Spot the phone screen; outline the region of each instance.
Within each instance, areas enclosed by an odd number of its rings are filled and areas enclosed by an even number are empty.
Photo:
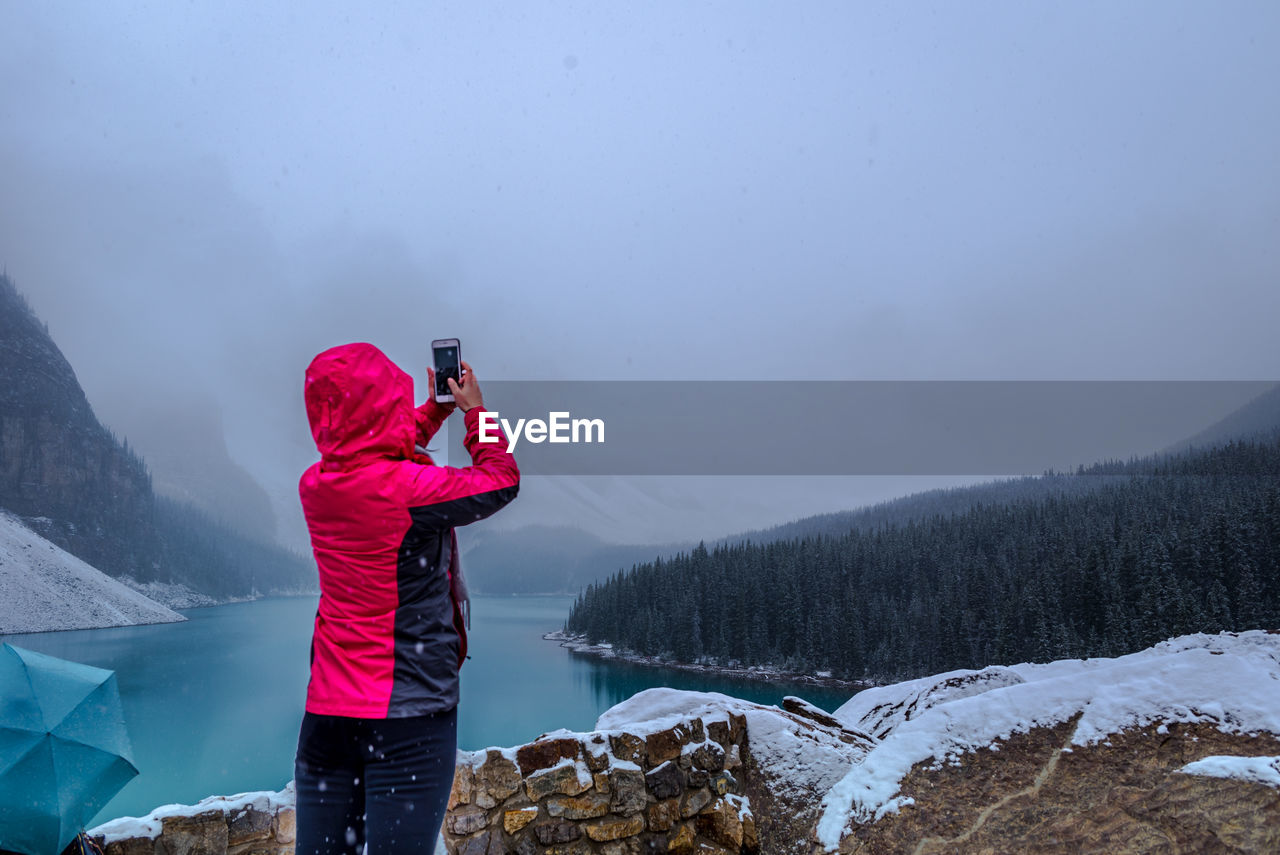
[[[452,392],[449,387],[447,381],[449,377],[460,382],[460,369],[459,346],[455,343],[433,347],[433,354],[435,370],[435,393],[437,398],[444,396],[452,396]]]

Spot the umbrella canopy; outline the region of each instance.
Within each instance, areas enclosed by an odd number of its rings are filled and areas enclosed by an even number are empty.
[[[5,643],[0,648],[0,848],[30,855],[58,855],[102,806],[136,775],[114,672],[41,654]]]

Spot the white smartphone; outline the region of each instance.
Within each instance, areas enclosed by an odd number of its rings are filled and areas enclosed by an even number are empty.
[[[458,339],[441,339],[432,341],[435,382],[434,397],[437,402],[454,402],[454,397],[448,385],[447,379],[451,377],[458,382],[462,382],[461,370],[460,343]]]

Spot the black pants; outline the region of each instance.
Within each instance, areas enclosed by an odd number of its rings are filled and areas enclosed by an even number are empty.
[[[415,717],[384,719],[365,719],[304,713],[295,763],[296,816],[296,855],[361,855],[367,842],[369,855],[434,852],[452,782],[456,756],[456,709]]]

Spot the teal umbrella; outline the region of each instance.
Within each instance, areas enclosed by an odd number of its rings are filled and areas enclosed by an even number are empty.
[[[0,649],[0,849],[33,855],[58,855],[105,803],[136,775],[114,672],[45,655],[4,643]]]

